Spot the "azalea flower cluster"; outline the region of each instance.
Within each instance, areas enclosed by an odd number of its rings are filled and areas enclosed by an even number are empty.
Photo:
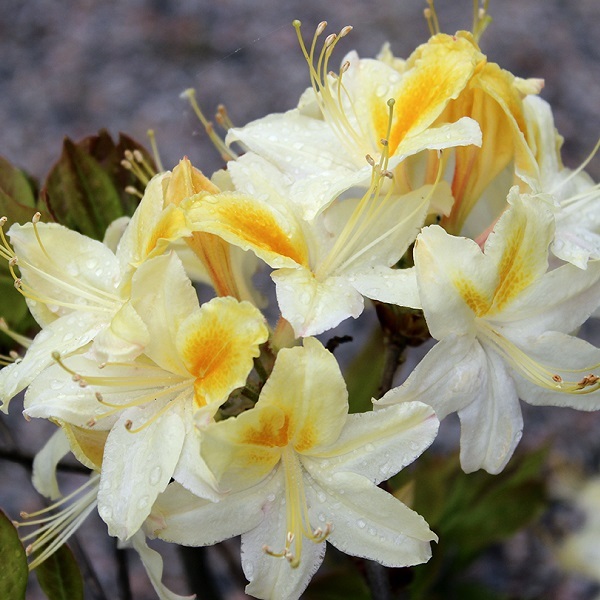
[[[294,22],[312,82],[294,109],[230,129],[217,146],[227,159],[227,168],[208,177],[186,160],[151,177],[134,216],[113,222],[102,242],[38,217],[3,231],[1,252],[40,329],[22,357],[0,371],[2,410],[25,389],[24,416],[50,420],[59,427],[35,460],[34,483],[47,497],[60,498],[55,472],[58,461],[69,451],[92,472],[62,525],[49,517],[46,533],[30,545],[34,567],[54,551],[96,506],[110,534],[138,549],[160,598],[178,598],[161,584],[162,560],[146,543],[146,536],[191,546],[205,546],[239,535],[247,593],[259,598],[298,598],[323,560],[326,541],[346,553],[398,568],[428,561],[436,535],[418,514],[379,486],[422,454],[436,437],[439,421],[456,411],[461,421],[460,460],[465,472],[483,469],[495,475],[505,468],[521,438],[523,424],[519,399],[534,405],[566,406],[585,411],[600,409],[600,350],[571,334],[600,306],[600,189],[582,169],[564,168],[550,106],[538,96],[543,82],[519,78],[486,59],[477,43],[489,17],[482,11],[472,31],[449,35],[437,32],[403,61],[386,46],[374,60],[347,53],[337,72],[330,71],[334,49],[351,28],[327,35],[321,22],[308,46]],[[319,341],[335,334],[337,325],[365,311],[365,298],[398,313],[423,314],[430,335],[437,342],[404,382],[373,401],[373,410],[349,415],[347,387],[337,358]],[[265,299],[255,288],[255,271],[267,264],[275,289],[278,317],[270,323],[264,315]],[[194,281],[212,289],[212,298],[200,304]]]

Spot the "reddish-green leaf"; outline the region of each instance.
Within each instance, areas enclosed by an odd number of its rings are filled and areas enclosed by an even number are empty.
[[[68,138],[64,140],[62,155],[49,174],[44,187],[43,196],[50,212],[59,223],[99,240],[103,239],[107,226],[113,221],[121,216],[133,214],[139,199],[125,191],[126,186],[136,184],[136,180],[132,173],[120,165],[126,150],[139,150],[150,167],[154,170],[154,164],[149,154],[141,146],[125,135],[121,135],[116,145],[106,130],[101,130],[98,135],[88,137],[77,143]]]
[[[4,598],[12,600],[20,600],[25,598],[25,594],[28,575],[28,569],[25,551],[19,537],[16,529],[9,518],[0,510],[0,554],[1,558],[0,579],[0,598]]]

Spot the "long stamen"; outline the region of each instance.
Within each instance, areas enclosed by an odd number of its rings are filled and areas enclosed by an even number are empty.
[[[154,161],[157,167],[159,172],[164,172],[164,167],[159,153],[154,130],[148,129],[147,133],[151,146]]]
[[[427,0],[428,7],[424,11],[424,15],[427,21],[428,26],[431,34],[433,36],[440,33],[440,27],[434,3],[434,0]]]
[[[561,181],[551,190],[550,194],[555,194],[558,190],[572,179],[578,175],[589,163],[594,157],[600,148],[600,139],[599,139],[593,149],[583,162],[575,169],[566,178]]]
[[[364,135],[349,122],[344,109],[342,91],[351,106],[351,110],[354,110],[351,100],[342,83],[342,75],[349,67],[348,63],[344,63],[337,78],[335,93],[331,90],[330,79],[336,75],[329,72],[329,60],[337,43],[352,30],[352,26],[346,26],[337,34],[330,34],[325,40],[315,65],[315,53],[317,40],[325,30],[328,22],[322,21],[316,29],[309,52],[306,47],[300,31],[301,22],[297,20],[293,22],[296,31],[298,41],[308,66],[311,84],[315,93],[315,98],[324,117],[340,139],[344,141],[349,148],[361,148]],[[357,121],[359,128],[361,122]]]
[[[3,333],[23,347],[27,348],[32,344],[32,340],[26,336],[20,334],[10,329],[4,318],[0,317],[0,329]]]
[[[10,246],[4,234],[3,226],[6,222],[6,218],[0,219],[0,233],[2,240],[0,247],[0,255],[8,261],[8,267],[15,284],[15,288],[26,298],[51,306],[59,306],[70,309],[100,312],[113,311],[116,303],[120,302],[118,297],[97,287],[88,284],[84,279],[74,277],[68,274],[62,266],[56,263],[44,245],[37,225],[41,216],[38,211],[32,219],[34,234],[39,247],[44,256],[57,271],[61,273],[61,277],[57,277],[49,272],[17,256]],[[92,304],[83,305],[64,301],[44,295],[24,281],[17,274],[15,270],[16,265],[22,270],[26,269],[57,288],[82,299],[90,300]]]
[[[328,537],[332,530],[331,524],[327,523],[324,529],[319,528],[312,530],[310,526],[308,510],[304,489],[302,469],[294,450],[290,445],[282,451],[282,467],[285,473],[286,513],[286,519],[287,529],[285,545],[282,551],[275,552],[268,546],[263,546],[263,550],[266,554],[278,558],[285,558],[292,568],[297,568],[301,560],[302,544],[304,536],[313,543],[321,543]]]
[[[13,523],[18,527],[41,525],[37,530],[21,538],[23,543],[35,537],[35,541],[26,547],[26,552],[28,556],[40,550],[44,549],[29,565],[30,570],[34,569],[58,549],[72,535],[87,516],[97,505],[97,497],[99,482],[99,474],[94,474],[85,483],[70,494],[49,506],[33,513],[22,512],[20,516],[26,520],[43,515],[48,515],[38,519]],[[54,514],[47,514],[68,503],[76,497],[80,497],[76,501]],[[88,492],[83,493],[88,487],[93,487]]]
[[[237,158],[237,154],[230,149],[225,143],[223,139],[215,132],[213,124],[207,120],[199,106],[196,97],[196,92],[192,87],[182,92],[181,97],[187,99],[192,109],[202,124],[209,138],[218,152],[225,161],[233,160]]]
[[[566,380],[558,373],[547,366],[536,361],[486,323],[482,322],[479,325],[479,330],[483,337],[492,343],[515,369],[523,376],[534,384],[551,391],[574,394],[585,394],[594,392],[600,389],[600,378],[589,371],[600,368],[600,364],[586,366],[580,369],[572,369],[560,368],[560,373],[589,373],[578,380]]]

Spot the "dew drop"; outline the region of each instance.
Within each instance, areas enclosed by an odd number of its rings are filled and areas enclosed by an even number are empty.
[[[319,501],[322,503],[326,502],[327,498],[325,493],[323,492],[318,492],[317,496]]]
[[[357,524],[360,529],[364,529],[366,525],[366,523],[363,519],[359,519],[357,522]]]
[[[369,527],[368,529],[368,533],[373,536],[375,536],[377,534],[377,530],[373,527]]]
[[[138,509],[142,510],[146,508],[148,504],[149,500],[149,498],[146,494],[146,496],[142,496],[138,501],[137,506]]]
[[[150,474],[150,485],[156,485],[159,481],[161,477],[162,473],[162,470],[160,466],[155,466],[152,470]]]

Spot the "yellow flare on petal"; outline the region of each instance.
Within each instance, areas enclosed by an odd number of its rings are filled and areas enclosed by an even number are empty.
[[[432,124],[452,98],[456,98],[463,89],[477,68],[485,62],[485,58],[474,44],[462,37],[438,34],[416,50],[413,56],[409,60],[415,64],[402,78],[398,92],[395,97],[394,115],[388,142],[391,157],[395,154],[402,141],[410,134],[419,133]],[[389,120],[388,105],[374,95],[372,103],[374,128],[379,139],[386,138]]]
[[[239,302],[232,298],[215,298],[188,317],[181,325],[177,339],[177,344],[180,355],[189,373],[197,379],[194,386],[198,406],[217,401],[224,401],[234,388],[243,386],[253,363],[253,358],[259,355],[259,345],[268,339],[268,331],[261,313],[248,302]]]
[[[275,211],[269,207],[261,205],[256,199],[238,194],[223,193],[216,196],[200,198],[190,209],[189,216],[193,223],[193,226],[217,235],[245,249],[252,249],[268,263],[270,259],[282,257],[290,259],[299,265],[308,266],[308,250],[304,239],[300,231],[295,229],[294,224],[289,223],[289,230],[285,231],[275,215]]]

